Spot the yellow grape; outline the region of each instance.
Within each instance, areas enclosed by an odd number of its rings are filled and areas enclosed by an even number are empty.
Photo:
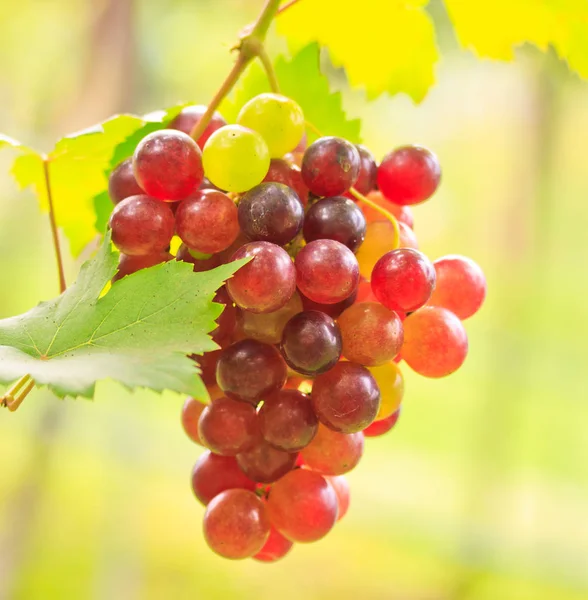
[[[364,241],[356,254],[362,276],[370,281],[372,270],[376,263],[383,255],[392,250],[398,248],[398,243],[392,223],[387,220],[385,221],[378,221],[368,224]]]
[[[381,403],[379,412],[376,418],[377,421],[387,418],[395,412],[401,404],[404,393],[404,379],[401,371],[398,365],[392,361],[381,366],[368,368],[370,372],[375,379],[380,389],[381,397]]]

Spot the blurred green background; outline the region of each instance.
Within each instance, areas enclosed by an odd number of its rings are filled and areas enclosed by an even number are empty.
[[[576,600],[588,598],[588,319],[586,265],[588,254],[588,183],[583,142],[588,129],[588,87],[552,56],[524,47],[513,64],[481,61],[458,49],[439,0],[428,7],[437,24],[444,58],[437,70],[437,83],[420,107],[401,95],[367,104],[361,91],[349,92],[342,73],[326,65],[334,88],[343,90],[348,114],[362,118],[364,139],[377,156],[402,143],[421,143],[437,151],[443,167],[443,185],[433,200],[414,211],[421,248],[433,258],[450,253],[468,254],[481,264],[488,276],[489,294],[485,308],[467,324],[472,349],[464,367],[448,380],[425,380],[406,370],[407,392],[400,424],[388,437],[369,440],[363,463],[351,474],[352,506],[349,515],[320,543],[296,547],[287,559],[273,565],[223,561],[208,550],[200,534],[203,509],[190,494],[189,472],[200,450],[184,436],[178,419],[183,398],[173,394],[129,393],[109,381],[99,385],[95,401],[60,402],[44,391],[34,391],[16,414],[0,411],[0,598],[14,600],[61,599],[207,599]],[[207,102],[229,69],[236,32],[257,14],[260,0],[23,0],[0,3],[0,132],[47,150],[56,138],[122,111],[142,112],[184,101]],[[57,293],[57,280],[47,221],[30,193],[19,194],[8,175],[9,157],[0,154],[0,247],[2,282],[0,318],[16,314]],[[272,54],[286,48],[276,36],[269,39]],[[68,261],[69,282],[80,266]]]

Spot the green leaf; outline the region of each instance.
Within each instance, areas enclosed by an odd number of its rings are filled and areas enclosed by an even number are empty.
[[[142,270],[117,282],[103,295],[103,291],[116,271],[118,254],[111,249],[110,238],[108,233],[97,256],[83,265],[76,282],[56,299],[41,304],[22,315],[0,321],[0,382],[9,383],[28,373],[38,385],[47,385],[58,397],[73,396],[92,397],[96,381],[107,378],[115,380],[130,388],[145,387],[157,391],[169,389],[205,399],[208,395],[198,375],[197,366],[186,354],[198,354],[219,348],[207,334],[216,326],[214,321],[221,312],[221,305],[212,302],[215,291],[246,261],[237,261],[203,273],[194,273],[191,264],[173,261]]]
[[[303,110],[306,119],[326,135],[335,135],[343,137],[353,142],[360,142],[360,121],[356,119],[348,119],[343,111],[341,93],[330,91],[328,80],[320,73],[319,62],[320,58],[318,45],[313,43],[300,50],[291,60],[281,56],[275,61],[275,69],[282,93],[298,102]],[[266,76],[261,66],[255,61],[249,67],[232,96],[224,100],[219,110],[229,122],[234,122],[240,109],[248,100],[261,93],[270,91]],[[309,140],[316,139],[315,134],[308,130]]]
[[[552,44],[559,57],[567,61],[570,67],[583,77],[588,79],[588,3],[584,0],[519,0],[515,3],[511,0],[495,0],[491,3],[483,4],[458,0],[445,0],[446,7],[455,28],[457,36],[462,46],[473,49],[478,56],[511,61],[514,57],[513,48],[528,41],[544,51]]]
[[[385,92],[392,94],[403,92],[408,94],[417,102],[422,100],[430,86],[434,83],[434,65],[438,58],[434,27],[431,19],[424,9],[429,0],[363,0],[355,9],[351,6],[345,8],[340,0],[316,0],[296,3],[276,19],[278,31],[286,36],[292,48],[315,41],[328,48],[333,64],[345,68],[351,87],[365,87],[368,98],[374,98]],[[305,86],[305,78],[299,80],[299,85]],[[480,6],[475,1],[466,3]]]

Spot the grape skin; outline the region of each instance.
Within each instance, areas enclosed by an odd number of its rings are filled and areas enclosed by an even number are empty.
[[[203,529],[206,542],[213,551],[221,556],[231,559],[243,559],[253,556],[262,549],[269,536],[270,530],[270,524],[266,508],[253,492],[241,489],[230,489],[218,495],[208,504],[204,517]]]
[[[364,145],[355,145],[360,157],[360,165],[358,177],[353,187],[361,194],[365,195],[372,191],[376,186],[378,168],[373,154]]]
[[[392,429],[396,424],[399,418],[401,411],[399,407],[394,413],[383,419],[377,420],[365,429],[363,433],[367,437],[378,437],[383,435]]]
[[[179,114],[172,120],[168,126],[169,129],[173,129],[181,131],[189,135],[193,129],[205,114],[207,107],[203,105],[192,105],[183,108]],[[197,141],[198,146],[203,149],[206,142],[211,135],[217,130],[227,124],[218,111],[215,111],[205,129]]]
[[[376,381],[381,393],[381,400],[379,412],[376,417],[376,421],[385,419],[398,409],[402,401],[404,394],[404,378],[400,367],[394,362],[389,362],[380,366],[368,368],[370,372]]]
[[[364,241],[358,251],[356,256],[358,261],[360,272],[363,277],[369,280],[375,266],[379,259],[387,253],[398,248],[394,228],[391,222],[387,220],[378,220],[367,225],[365,237]]]
[[[279,450],[273,447],[264,440],[259,440],[257,444],[252,448],[237,455],[237,462],[240,468],[246,476],[255,481],[261,483],[273,483],[279,479],[294,468],[297,458],[297,454]]]
[[[133,170],[132,159],[128,158],[121,162],[111,173],[109,177],[108,188],[109,196],[114,204],[117,204],[124,199],[131,196],[145,194],[144,190],[140,187],[136,180]]]
[[[339,521],[347,514],[350,504],[350,487],[346,477],[343,474],[338,476],[332,476],[326,477],[327,481],[331,484],[337,495],[338,507],[338,516],[337,521]]]
[[[183,406],[181,414],[181,423],[186,434],[195,444],[203,445],[198,432],[198,423],[200,416],[206,407],[207,405],[191,397],[188,397]]]
[[[253,559],[263,562],[274,562],[282,558],[290,551],[293,546],[293,543],[281,534],[272,526],[270,530],[270,534],[268,539],[260,552],[254,555]]]
[[[314,439],[302,452],[302,456],[305,466],[312,470],[325,475],[335,476],[344,474],[350,471],[359,463],[364,451],[364,436],[362,432],[347,434],[336,432],[321,424]]]
[[[305,206],[308,202],[309,191],[302,179],[301,172],[299,167],[283,159],[272,159],[270,163],[269,169],[263,181],[269,183],[274,182],[286,185],[295,191],[301,203]]]

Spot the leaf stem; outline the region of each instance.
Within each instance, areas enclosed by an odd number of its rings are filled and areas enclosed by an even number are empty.
[[[49,170],[49,160],[47,156],[43,156],[43,162],[45,181],[49,210],[49,217],[54,249],[57,263],[58,271],[60,292],[63,293],[66,288],[66,284],[62,256],[56,222],[54,207],[51,188]]]
[[[0,400],[1,405],[8,408],[13,413],[20,405],[34,386],[34,382],[30,376],[31,375],[24,375],[5,393]]]
[[[269,82],[270,87],[273,93],[277,94],[280,92],[279,85],[271,60],[268,55],[263,45],[262,44],[258,51],[258,57],[264,68]]]

